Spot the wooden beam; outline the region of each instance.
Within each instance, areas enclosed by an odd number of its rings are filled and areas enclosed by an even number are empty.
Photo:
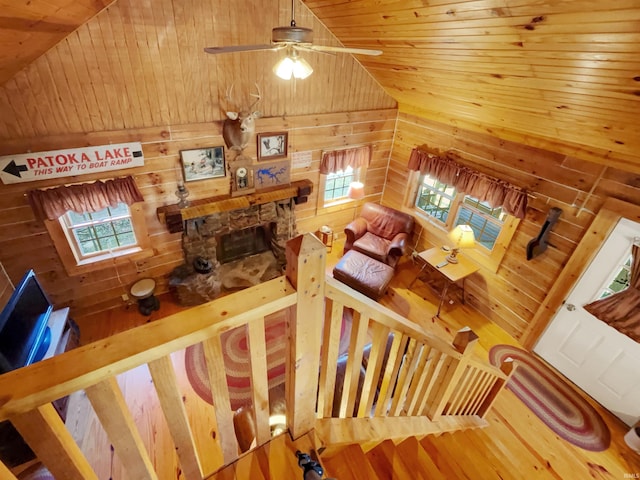
[[[165,356],[149,363],[148,367],[174,443],[182,471],[187,480],[202,480],[203,473],[195,442],[177,380],[176,374],[170,356]]]
[[[313,185],[311,181],[307,179],[292,182],[286,186],[275,186],[250,194],[237,197],[226,195],[197,200],[193,201],[189,207],[180,209],[176,204],[157,208],[157,216],[161,223],[165,223],[172,234],[183,230],[183,221],[227,211],[242,209],[271,202],[293,198],[298,202],[312,193]]]
[[[157,480],[157,475],[126,403],[115,377],[111,377],[106,380],[85,389],[88,398],[95,412],[114,447],[116,453],[122,462],[130,477],[143,480]]]
[[[31,411],[12,417],[11,421],[20,434],[38,457],[46,466],[55,478],[63,478],[71,480],[98,480],[97,476],[80,450],[52,404],[47,404]],[[3,476],[0,468],[0,478],[12,478]]]
[[[316,393],[318,389],[319,377],[318,379],[324,309],[326,266],[326,247],[313,235],[308,233],[287,242],[287,259],[286,276],[298,291],[298,302],[291,310],[289,360],[286,364],[287,371],[286,396],[288,413],[287,421],[290,434],[295,439],[311,430],[314,426],[316,407]]]

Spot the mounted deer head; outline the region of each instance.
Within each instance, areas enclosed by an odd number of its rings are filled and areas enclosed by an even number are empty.
[[[261,93],[258,84],[256,83],[257,94],[249,94],[256,99],[249,107],[245,109],[236,108],[237,111],[226,110],[227,117],[223,124],[223,138],[228,149],[239,151],[244,150],[251,140],[255,131],[255,119],[260,117],[262,113],[253,110],[254,106],[261,100]],[[229,104],[233,104],[232,96],[233,84],[227,90],[225,99]]]

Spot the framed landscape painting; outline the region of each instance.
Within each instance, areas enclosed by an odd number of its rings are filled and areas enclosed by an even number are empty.
[[[185,182],[223,177],[226,175],[224,150],[223,146],[208,147],[197,149],[184,150],[180,151],[180,159]]]

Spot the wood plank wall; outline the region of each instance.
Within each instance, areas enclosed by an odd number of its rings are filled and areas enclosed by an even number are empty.
[[[441,151],[452,151],[459,155],[461,162],[480,171],[526,188],[532,195],[525,219],[520,223],[499,269],[495,274],[484,269],[467,282],[468,301],[516,338],[520,337],[599,209],[607,197],[614,197],[640,205],[640,179],[638,175],[556,153],[498,139],[489,135],[464,130],[400,112],[383,201],[388,206],[401,208],[407,186],[407,162],[412,148],[422,144]],[[537,236],[550,208],[556,206],[564,211],[551,233],[549,243],[553,245],[543,255],[526,261],[526,246],[530,239]],[[427,228],[420,233],[421,244],[416,246],[417,251],[437,244],[433,236]]]
[[[167,291],[168,273],[183,262],[180,234],[169,234],[156,218],[156,207],[177,202],[175,192],[181,173],[179,167],[179,150],[224,144],[221,134],[221,122],[215,122],[80,134],[61,135],[11,142],[11,149],[40,151],[49,149],[134,141],[142,141],[145,166],[120,171],[7,185],[0,187],[0,260],[15,284],[28,268],[33,268],[57,307],[70,306],[73,316],[103,310],[123,304],[122,296],[137,279],[148,277],[156,279],[159,293]],[[114,265],[74,277],[67,275],[44,225],[36,221],[25,197],[26,190],[70,183],[90,182],[102,177],[132,174],[145,199],[144,207],[154,255],[150,259]],[[368,111],[266,118],[258,119],[256,132],[288,131],[289,156],[299,152],[309,152],[312,161],[308,167],[292,169],[291,180],[307,178],[314,182],[314,192],[307,203],[297,205],[298,230],[302,232],[313,231],[326,223],[339,232],[353,218],[355,202],[339,210],[317,210],[319,167],[322,150],[353,145],[372,144],[374,153],[373,162],[366,175],[367,200],[380,201],[389,159],[397,114],[396,108]],[[229,176],[224,178],[186,183],[193,199],[230,193]],[[244,152],[255,159],[256,147],[253,142]],[[0,147],[0,154],[9,152],[1,150],[8,148],[6,143]]]
[[[303,81],[291,82],[275,77],[271,68],[284,55],[280,52],[266,51],[211,55],[202,50],[208,46],[270,44],[272,27],[290,24],[292,3],[288,0],[239,0],[231,3],[218,0],[153,0],[143,3],[133,0],[118,0],[68,36],[45,54],[0,86],[0,141],[11,142],[15,139],[75,133],[145,128],[163,125],[186,125],[222,120],[227,109],[235,110],[249,102],[257,84],[264,98],[256,107],[265,117],[353,111],[396,107],[396,103],[351,54],[332,55],[308,52],[303,56],[314,68],[314,74]],[[318,44],[338,46],[339,42],[304,5],[296,1],[296,24],[314,29],[314,41]],[[227,89],[233,85],[232,103],[225,100]]]

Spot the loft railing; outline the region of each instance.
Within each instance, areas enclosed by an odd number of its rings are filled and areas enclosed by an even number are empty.
[[[428,333],[414,323],[362,295],[332,278],[327,278],[325,290],[326,302],[317,414],[316,433],[327,444],[381,441],[386,438],[402,438],[409,436],[485,425],[483,418],[497,395],[507,381],[512,365],[506,364],[503,371],[481,361],[472,352],[478,337],[466,328],[457,333],[452,346]],[[343,322],[345,315],[351,319],[347,357],[342,380],[338,379],[338,346],[345,329]],[[371,346],[365,363],[363,354],[368,343]],[[350,419],[350,426],[338,419]],[[333,396],[341,390],[339,399]]]
[[[249,373],[257,445],[270,441],[269,410],[264,317],[285,310],[289,319],[285,388],[287,429],[295,439],[315,428],[322,432],[328,429],[326,422],[362,421],[375,406],[375,419],[396,421],[394,428],[408,435],[420,428],[423,435],[431,431],[460,428],[464,423],[444,423],[445,418],[473,418],[484,415],[507,376],[471,357],[469,347],[461,352],[422,331],[417,326],[336,282],[325,278],[326,249],[316,238],[309,234],[292,239],[287,245],[287,275],[244,290],[0,376],[0,421],[9,419],[54,477],[74,480],[98,478],[90,461],[80,448],[50,402],[83,389],[130,479],[158,479],[149,449],[137,428],[115,376],[147,364],[185,479],[203,479],[221,467],[238,459],[239,453],[225,371],[221,334],[236,327],[245,327],[250,347]],[[212,396],[215,400],[215,451],[199,451],[170,354],[202,342]],[[327,418],[336,379],[330,367],[337,357],[342,308],[353,308],[354,318],[339,418]],[[357,371],[360,367],[369,329],[372,343],[364,384],[356,413]],[[203,458],[219,457],[215,470],[203,472]],[[391,438],[389,424],[381,424],[376,434],[379,439]],[[389,334],[393,336],[386,366],[381,362]],[[0,478],[16,478],[0,462]],[[331,437],[325,433],[321,438],[326,442]],[[345,442],[344,434],[336,442]]]

